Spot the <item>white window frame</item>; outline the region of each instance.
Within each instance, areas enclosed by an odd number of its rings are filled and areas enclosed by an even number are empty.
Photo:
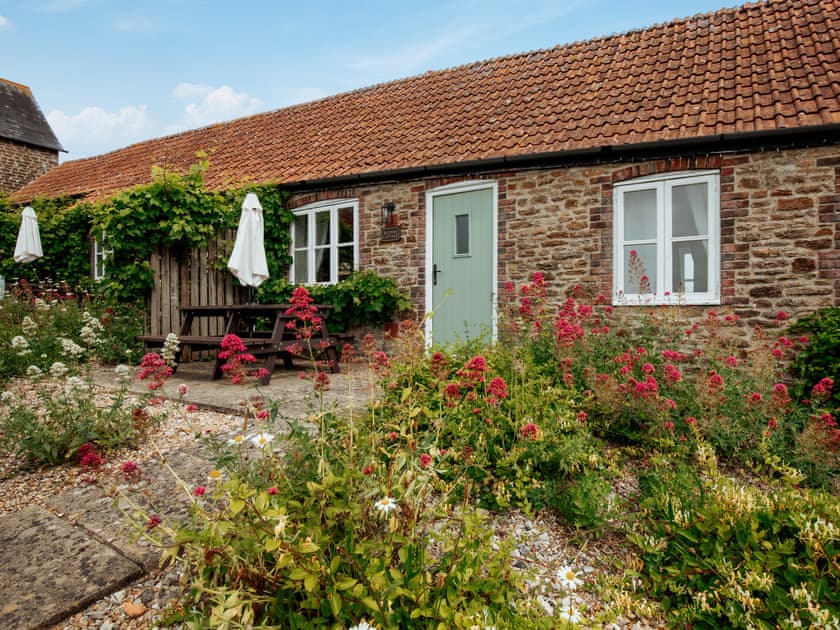
[[[352,206],[353,212],[353,272],[359,269],[359,221],[358,200],[349,198],[311,203],[296,209],[292,212],[296,218],[300,216],[307,216],[308,220],[307,233],[310,242],[304,245],[296,244],[295,238],[294,220],[291,226],[291,246],[292,262],[289,269],[289,279],[292,283],[296,283],[295,252],[306,249],[307,254],[307,278],[304,284],[311,285],[323,285],[336,284],[338,280],[339,266],[338,253],[339,245],[338,241],[339,233],[338,210]],[[316,282],[315,277],[316,247],[314,241],[316,231],[315,219],[317,214],[329,211],[330,221],[330,280],[326,282]],[[346,248],[348,243],[340,244]]]
[[[105,245],[107,238],[106,232],[102,231],[99,238],[94,238],[93,249],[93,275],[94,281],[100,281],[106,278],[107,272],[107,261],[113,254],[113,249]]]
[[[720,304],[720,184],[718,171],[689,171],[644,177],[615,184],[613,191],[614,224],[613,239],[613,276],[614,280],[613,301],[615,305],[683,304],[696,305],[711,305]],[[698,240],[698,236],[672,238],[672,199],[671,190],[674,185],[705,183],[708,187],[708,233],[702,236],[708,241],[708,290],[704,292],[679,292],[674,290],[672,257],[673,243],[682,240]],[[624,241],[624,193],[639,190],[655,190],[657,202],[657,233],[656,240]],[[646,294],[625,292],[627,280],[624,276],[624,247],[632,244],[656,244],[657,260],[656,287],[651,287],[652,292]]]

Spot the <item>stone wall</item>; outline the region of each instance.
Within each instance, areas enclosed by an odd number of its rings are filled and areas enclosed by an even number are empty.
[[[409,292],[419,316],[424,310],[425,270],[425,192],[456,181],[485,179],[499,182],[499,290],[505,282],[525,283],[536,270],[544,273],[554,298],[560,300],[579,284],[593,294],[612,295],[612,196],[614,183],[646,175],[697,169],[720,170],[721,194],[721,309],[733,311],[749,323],[770,323],[781,310],[793,317],[840,301],[840,145],[807,149],[686,157],[634,163],[483,173],[456,178],[430,178],[406,182],[391,182],[293,196],[291,208],[329,198],[358,198],[360,217],[360,266],[394,278]],[[384,201],[394,201],[403,238],[397,243],[380,243],[380,207]]]
[[[58,151],[36,147],[0,138],[0,192],[12,192],[17,190],[58,165]]]

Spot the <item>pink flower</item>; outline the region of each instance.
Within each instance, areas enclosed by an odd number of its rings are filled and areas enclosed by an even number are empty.
[[[364,467],[362,471],[364,475],[370,475],[373,471],[373,466],[369,465]]]
[[[203,496],[206,492],[206,490],[205,486],[200,485],[195,488],[193,492],[194,496],[199,497]]]
[[[696,425],[697,423],[697,419],[692,416],[688,416],[685,421],[689,426]]]
[[[817,398],[827,397],[831,392],[834,384],[833,379],[826,377],[818,382],[812,389],[812,395]]]
[[[259,419],[263,420],[269,418],[270,414],[271,413],[267,410],[261,410],[256,413],[256,418]]]
[[[583,424],[587,423],[588,416],[586,412],[584,411],[580,411],[577,415],[576,417],[577,421]]]
[[[785,311],[779,311],[776,316],[777,321],[782,321],[787,320],[789,316],[788,315]]]
[[[502,400],[508,397],[508,391],[506,383],[502,377],[494,377],[487,386],[488,395],[488,401],[491,404],[495,404],[500,400]]]
[[[664,429],[672,433],[674,432],[675,426],[673,422],[669,420],[665,421],[663,425]]]
[[[188,404],[185,409],[189,412],[197,411],[199,408],[197,405],[193,404]]]
[[[419,457],[419,461],[421,468],[426,468],[430,465],[432,461],[432,456],[427,453],[422,453]]]
[[[655,372],[655,368],[651,363],[647,362],[642,365],[642,372],[645,374],[652,374]]]
[[[775,418],[771,418],[768,422],[767,426],[768,426],[769,429],[773,429],[777,428],[778,424],[776,419]]]
[[[129,475],[137,471],[137,466],[135,462],[131,461],[127,461],[121,464],[120,469],[123,473]]]
[[[735,356],[729,355],[731,356],[726,357],[724,362],[728,366],[733,368],[738,366],[738,360]]]
[[[276,495],[278,491],[277,487],[275,486],[271,486],[273,487],[269,487],[266,491],[268,495]]]
[[[535,439],[538,437],[538,433],[539,429],[535,423],[527,423],[520,429],[520,433],[524,439]]]
[[[154,529],[156,527],[162,522],[160,517],[156,515],[152,515],[148,520],[146,526],[148,530]]]
[[[754,404],[758,404],[763,403],[763,395],[759,392],[752,392],[749,397],[750,402]]]
[[[189,389],[187,385],[185,384],[180,384],[178,388],[178,392],[180,396],[184,396],[188,393]]]
[[[398,438],[398,433],[395,431],[393,431],[389,433],[389,438],[393,441],[397,440]]]

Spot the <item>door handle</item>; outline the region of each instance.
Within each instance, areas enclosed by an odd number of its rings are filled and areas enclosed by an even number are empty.
[[[433,286],[437,286],[437,277],[440,272],[441,274],[441,271],[436,264],[433,264]]]

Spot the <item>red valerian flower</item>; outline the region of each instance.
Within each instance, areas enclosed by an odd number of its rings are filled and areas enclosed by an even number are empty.
[[[776,316],[777,321],[783,321],[788,319],[788,314],[784,311],[779,311]]]
[[[148,520],[146,526],[148,530],[153,529],[159,525],[162,521],[160,517],[156,515],[152,515]]]
[[[432,456],[427,453],[422,453],[419,457],[419,463],[422,469],[428,468],[432,461]]]
[[[271,487],[269,487],[266,491],[268,495],[276,495],[278,491],[277,487],[273,486]]]
[[[688,416],[685,421],[689,426],[698,424],[697,423],[697,419],[692,416]]]
[[[534,423],[527,423],[520,429],[520,433],[524,439],[537,439],[539,430],[537,425]]]
[[[205,495],[206,491],[206,487],[200,485],[195,488],[193,492],[194,496],[199,497]]]
[[[500,401],[508,397],[508,389],[506,383],[502,377],[494,377],[489,383],[487,387],[488,397],[487,399],[489,404],[496,404]]]

